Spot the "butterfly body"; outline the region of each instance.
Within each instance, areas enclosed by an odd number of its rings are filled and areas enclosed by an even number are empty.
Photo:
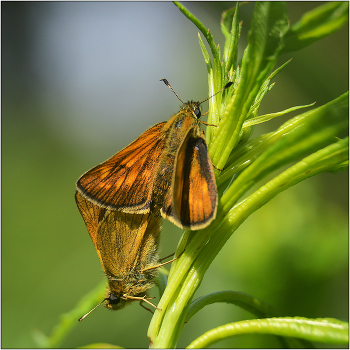
[[[96,205],[109,210],[119,210],[125,213],[144,214],[151,211],[160,212],[162,216],[181,228],[198,229],[206,227],[215,217],[218,199],[214,173],[199,120],[201,115],[199,103],[191,101],[184,104],[178,113],[172,116],[168,121],[157,124],[146,131],[133,142],[109,159],[82,175],[77,183],[77,188],[81,195]]]

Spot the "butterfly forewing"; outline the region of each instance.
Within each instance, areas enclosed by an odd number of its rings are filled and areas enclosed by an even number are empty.
[[[185,228],[196,229],[204,228],[215,218],[216,214],[218,200],[214,173],[212,165],[204,138],[199,133],[198,128],[192,128],[187,134],[179,149],[175,162],[175,169],[172,186],[173,196],[172,205],[175,216]]]
[[[120,209],[126,212],[135,212],[144,213],[148,212],[152,193],[152,189],[155,173],[155,166],[164,148],[165,134],[161,132],[165,124],[165,122],[156,125],[149,129],[128,146],[109,159],[85,173],[77,182],[77,188],[82,195],[94,203],[104,208],[111,209]]]

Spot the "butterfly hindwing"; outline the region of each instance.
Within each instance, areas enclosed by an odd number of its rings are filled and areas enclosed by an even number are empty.
[[[159,237],[161,229],[161,219],[151,213],[143,214],[139,214],[125,213],[121,211],[111,211],[100,224],[98,229],[97,244],[98,248],[101,253],[102,262],[107,276],[121,277],[125,278],[132,271],[140,270],[143,265],[147,266],[158,261],[157,249],[159,242]]]

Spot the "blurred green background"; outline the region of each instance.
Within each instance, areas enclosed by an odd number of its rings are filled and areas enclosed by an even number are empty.
[[[75,182],[82,173],[111,156],[132,141],[151,125],[168,119],[179,107],[179,102],[159,79],[167,78],[182,99],[202,100],[207,97],[207,71],[198,42],[197,29],[171,2],[2,2],[2,310],[2,348],[37,348],[32,333],[38,330],[49,336],[62,314],[72,309],[82,297],[95,287],[104,277],[97,255],[74,201]],[[227,289],[247,292],[271,304],[284,316],[333,317],[348,321],[348,172],[324,174],[308,180],[278,196],[251,216],[231,238],[214,261],[197,293],[199,295]],[[302,51],[283,56],[280,64],[293,57],[293,61],[275,78],[276,84],[263,103],[259,114],[274,112],[294,106],[316,101],[319,106],[337,97],[348,89],[348,29],[346,25],[342,30]],[[107,342],[130,348],[149,347],[146,334],[151,315],[136,303],[118,312],[110,312],[101,307],[73,329],[61,346],[71,348],[97,342]],[[178,346],[183,347],[207,330],[220,325],[253,316],[231,305],[219,304],[206,307],[186,325]],[[224,43],[219,24],[221,12],[235,4],[226,2],[191,2],[185,4],[212,32],[215,40],[222,48]],[[217,343],[214,347],[274,347],[279,345],[273,337],[259,335],[233,338]],[[161,241],[161,257],[173,253],[182,231],[165,221]],[[287,3],[291,22],[295,23],[304,12],[321,4],[313,2]],[[251,3],[241,7],[243,30],[241,42],[243,51],[253,8]],[[277,128],[284,120],[278,119],[256,128],[257,135]],[[157,289],[153,289],[150,294],[158,297]]]

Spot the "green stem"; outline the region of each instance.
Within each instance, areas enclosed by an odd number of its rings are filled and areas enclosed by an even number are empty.
[[[176,266],[176,272],[172,270],[173,278],[169,278],[168,286],[159,304],[162,311],[157,310],[151,322],[148,334],[154,348],[171,348],[176,346],[181,331],[183,327],[187,311],[194,294],[201,282],[206,271],[217,254],[231,235],[249,215],[279,193],[291,186],[309,177],[333,168],[347,159],[348,141],[346,138],[315,153],[288,169],[230,210],[221,222],[214,221],[210,228],[196,232]]]

